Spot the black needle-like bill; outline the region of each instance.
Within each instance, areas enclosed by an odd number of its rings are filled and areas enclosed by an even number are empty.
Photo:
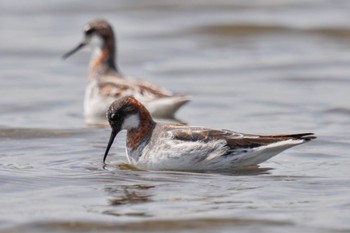
[[[117,131],[113,130],[112,130],[110,138],[105,152],[103,160],[103,163],[105,163],[106,158],[111,147],[117,134]]]
[[[86,43],[83,42],[81,43],[76,47],[63,55],[63,59],[66,59],[67,58],[79,50],[85,46],[86,46]]]

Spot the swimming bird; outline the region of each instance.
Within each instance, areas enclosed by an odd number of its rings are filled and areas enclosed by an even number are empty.
[[[292,147],[309,141],[316,138],[312,133],[306,133],[298,134],[265,136],[245,134],[223,129],[216,129],[210,128],[156,123],[152,118],[148,110],[138,101],[132,97],[124,97],[112,103],[107,113],[107,117],[112,129],[112,132],[103,159],[104,164],[115,137],[122,130],[127,130],[126,145],[128,162],[141,169],[152,170],[206,171],[213,170],[217,171],[259,164],[267,160],[285,150]]]
[[[171,92],[157,87],[149,83],[137,80],[121,73],[116,63],[116,49],[115,36],[111,25],[106,20],[98,19],[87,24],[83,27],[84,37],[80,44],[63,56],[64,59],[70,56],[85,46],[90,45],[93,50],[88,72],[88,84],[85,91],[84,108],[84,113],[87,124],[107,124],[105,114],[108,108],[113,101],[124,96],[132,96],[143,103],[153,116],[161,118],[173,118],[176,111],[183,105],[189,101],[188,96],[174,94]]]

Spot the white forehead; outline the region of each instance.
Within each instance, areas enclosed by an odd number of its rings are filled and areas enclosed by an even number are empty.
[[[86,24],[83,28],[84,33],[85,32],[88,31],[91,27],[89,24]]]
[[[138,128],[140,124],[140,119],[139,114],[136,113],[136,114],[129,115],[126,117],[125,118],[121,128],[124,129],[128,130]]]

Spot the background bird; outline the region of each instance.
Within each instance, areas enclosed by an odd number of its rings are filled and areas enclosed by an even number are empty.
[[[132,96],[143,103],[154,117],[163,118],[173,118],[176,111],[182,106],[190,100],[187,96],[175,94],[171,92],[157,87],[149,83],[137,80],[121,73],[116,63],[116,39],[111,25],[106,20],[98,19],[87,24],[83,27],[84,37],[79,45],[64,55],[63,59],[68,57],[82,48],[89,45],[93,48],[92,55],[89,67],[88,84],[85,91],[84,110],[84,114],[86,119],[86,123],[92,125],[107,124],[105,114],[108,108],[113,101],[124,96]]]

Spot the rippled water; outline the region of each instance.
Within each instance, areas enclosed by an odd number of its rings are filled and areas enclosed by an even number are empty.
[[[350,118],[350,1],[273,0],[237,1],[154,0],[144,1],[25,1],[13,0],[0,3],[0,46],[0,232],[129,232],[134,231],[153,232],[278,232],[350,232],[350,160],[348,155]],[[125,165],[124,142],[125,134],[118,136],[106,168],[102,168],[102,156],[110,133],[109,129],[85,128],[82,113],[82,106],[89,52],[85,50],[68,60],[62,62],[61,55],[79,42],[82,25],[97,17],[106,18],[115,26],[119,41],[119,62],[123,72],[178,92],[190,93],[193,100],[178,113],[179,119],[192,125],[201,125],[231,129],[242,132],[259,134],[313,132],[317,134],[319,140],[289,150],[257,167],[221,174],[139,171]]]

